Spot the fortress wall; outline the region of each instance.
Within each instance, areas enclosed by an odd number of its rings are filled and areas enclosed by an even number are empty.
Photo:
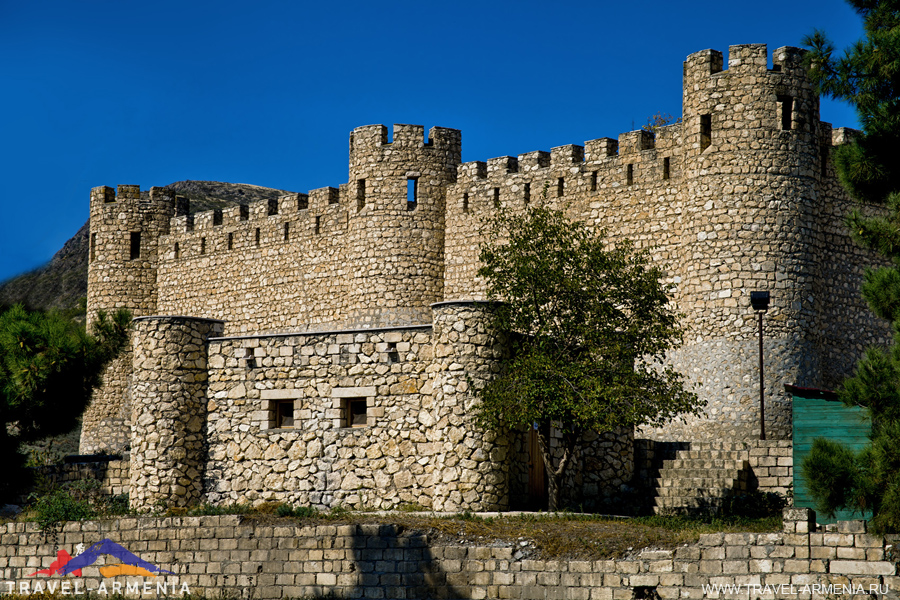
[[[422,126],[395,125],[393,142],[388,143],[385,125],[359,127],[351,134],[350,181],[339,189],[327,188],[235,208],[173,218],[170,234],[161,240],[163,251],[159,275],[159,312],[175,314],[203,314],[226,320],[229,334],[405,325],[431,322],[429,305],[443,298],[444,191],[459,162],[460,136],[457,130],[432,128],[426,144]],[[407,201],[410,180],[414,180],[416,203]]]
[[[436,427],[432,396],[433,374],[429,371],[433,350],[430,325],[403,329],[219,339],[210,344],[210,378],[207,431],[209,458],[204,486],[207,501],[216,503],[276,501],[327,508],[340,505],[350,508],[392,508],[404,503],[417,503],[431,509],[434,491],[435,459],[446,431]],[[347,426],[347,403],[360,398],[366,403],[366,426]],[[293,403],[293,427],[277,428],[276,411],[278,402]]]

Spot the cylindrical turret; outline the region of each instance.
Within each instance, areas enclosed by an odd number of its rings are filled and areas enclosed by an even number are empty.
[[[817,350],[808,335],[815,318],[813,302],[816,257],[808,235],[818,221],[817,178],[820,161],[818,99],[800,62],[801,51],[793,47],[775,50],[772,69],[768,69],[765,44],[730,46],[728,69],[723,71],[722,53],[709,49],[689,56],[684,65],[684,137],[685,209],[682,234],[685,260],[673,265],[679,309],[687,314],[685,346],[672,357],[679,369],[701,385],[697,391],[709,401],[705,419],[683,427],[666,427],[666,434],[673,439],[699,439],[707,433],[734,438],[759,436],[757,319],[750,306],[750,291],[770,291],[772,303],[765,317],[766,433],[770,439],[791,439],[791,408],[782,384],[814,385],[819,374]]]
[[[457,167],[461,159],[461,134],[458,130],[432,127],[425,142],[422,125],[394,125],[393,142],[388,142],[385,125],[373,125],[356,128],[350,135],[348,225],[345,263],[356,266],[344,274],[350,281],[347,304],[351,309],[350,320],[361,326],[380,326],[430,322],[430,304],[443,299],[444,214],[446,185],[455,181]]]
[[[136,319],[133,337],[133,395],[131,421],[130,505],[133,510],[144,511],[159,507],[183,507],[199,504],[202,492],[202,475],[205,468],[206,421],[208,374],[208,338],[222,336],[224,321],[178,316],[153,316]]]
[[[152,187],[148,198],[143,199],[138,185],[120,185],[116,192],[106,185],[91,190],[87,312],[88,328],[99,311],[112,312],[121,308],[128,309],[134,317],[156,312],[157,291],[158,236],[168,233],[169,220],[175,213],[175,193],[163,188]],[[103,379],[103,386],[96,390],[83,418],[80,452],[86,454],[102,451],[121,452],[127,448],[129,424],[128,390],[132,360],[130,346],[106,368]]]

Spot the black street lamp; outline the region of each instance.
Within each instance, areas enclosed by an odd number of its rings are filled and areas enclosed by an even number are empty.
[[[763,354],[763,314],[766,312],[769,305],[770,296],[768,291],[755,291],[750,293],[751,307],[759,314],[759,370],[760,382],[759,386],[760,392],[760,440],[766,440],[765,432],[764,385]]]

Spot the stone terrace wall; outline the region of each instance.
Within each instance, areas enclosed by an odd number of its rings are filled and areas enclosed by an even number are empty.
[[[236,516],[148,519],[68,523],[55,538],[40,533],[34,523],[0,524],[0,588],[6,593],[10,582],[16,590],[63,579],[26,576],[56,560],[58,549],[74,554],[76,544],[90,545],[107,537],[159,567],[176,573],[163,578],[174,596],[187,584],[191,593],[263,600],[331,594],[339,598],[462,598],[581,599],[682,598],[863,597],[876,590],[896,599],[900,584],[893,549],[882,537],[866,534],[865,522],[843,522],[827,531],[812,531],[814,515],[806,509],[786,509],[783,533],[755,534],[703,534],[699,543],[672,550],[642,550],[627,558],[612,560],[544,560],[529,558],[529,551],[516,546],[438,545],[427,536],[388,525],[259,525]],[[102,582],[109,591],[114,582],[143,584],[143,577],[100,578],[98,566],[110,558],[102,556],[98,564],[84,569],[83,578],[66,577],[68,582],[79,581],[83,590],[96,590]],[[714,591],[707,586],[732,586],[730,591]],[[154,591],[162,578],[147,578]],[[858,597],[844,590],[860,590]]]

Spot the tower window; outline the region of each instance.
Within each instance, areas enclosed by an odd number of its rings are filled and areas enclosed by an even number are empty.
[[[493,199],[494,207],[498,209],[501,207],[500,196],[500,188],[498,187],[494,187],[493,190]]]
[[[261,235],[260,228],[256,228],[255,231],[255,244],[256,246],[260,246],[261,240]]]
[[[248,220],[249,216],[249,206],[245,204],[241,204],[239,207],[239,217],[240,221],[244,221]]]
[[[663,172],[662,176],[663,180],[668,180],[670,177],[670,157],[663,157]]]
[[[289,226],[290,224],[286,222],[287,223],[284,223],[283,231],[284,241],[289,241]]]
[[[268,202],[267,215],[269,216],[278,215],[278,199],[269,199]]]
[[[700,150],[702,151],[711,145],[711,114],[705,114],[700,116]]]
[[[309,199],[307,194],[298,194],[298,202],[297,207],[298,211],[301,210],[307,210],[309,205]]]
[[[315,219],[314,232],[316,235],[320,234],[321,230],[320,226],[321,222],[320,221],[321,217],[316,215]]]
[[[200,254],[202,255],[206,253],[206,238],[202,236],[201,240],[200,249]]]
[[[791,96],[783,95],[777,95],[776,97],[777,109],[780,116],[782,130],[792,130],[792,125],[793,98]]]
[[[223,221],[223,214],[221,209],[214,209],[213,214],[213,225],[218,226],[222,225]]]
[[[234,236],[233,232],[229,232],[227,238],[227,249],[232,251],[233,247],[233,240]]]
[[[465,214],[469,212],[469,196],[468,192],[463,193],[462,206],[462,210]]]
[[[526,204],[530,202],[531,196],[531,184],[532,183],[528,182],[524,184],[524,201]]]
[[[358,179],[357,182],[357,209],[360,210],[365,206],[366,192],[366,179]]]
[[[173,250],[174,254],[174,256],[176,259],[180,258],[180,246],[178,242],[175,242]]]
[[[590,190],[592,191],[596,191],[597,190],[598,178],[598,172],[594,170],[591,174]]]
[[[562,197],[564,194],[564,177],[559,177],[557,183],[557,197]]]
[[[130,260],[140,259],[141,236],[141,232],[131,232],[130,237]]]
[[[90,247],[89,260],[92,262],[96,259],[96,233],[92,233],[90,237]]]
[[[409,177],[407,180],[407,210],[411,211],[416,209],[418,201],[418,177]]]
[[[633,164],[628,164],[626,170],[626,184],[629,185],[633,185],[633,172],[634,174]]]

